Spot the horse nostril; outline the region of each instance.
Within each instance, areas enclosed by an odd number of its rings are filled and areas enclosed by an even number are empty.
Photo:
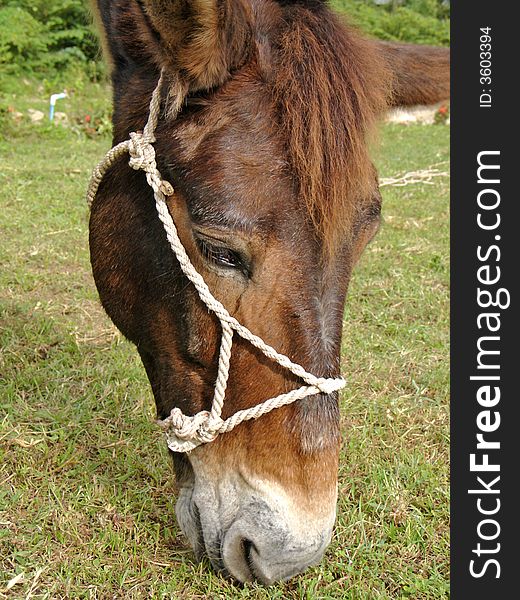
[[[253,573],[252,557],[251,556],[252,550],[257,551],[255,544],[250,540],[245,538],[241,540],[241,544],[243,549],[245,559],[248,566],[251,572]]]

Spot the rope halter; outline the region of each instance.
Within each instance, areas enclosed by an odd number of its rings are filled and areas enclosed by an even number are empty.
[[[319,393],[330,394],[343,388],[346,384],[344,378],[319,378],[308,372],[300,365],[292,362],[288,357],[278,352],[238,322],[212,294],[201,275],[192,264],[181,242],[166,203],[166,198],[174,193],[172,185],[163,179],[157,167],[154,148],[155,132],[161,108],[161,93],[163,78],[162,72],[150,102],[148,120],[143,132],[132,132],[129,139],[113,147],[94,170],[87,190],[87,201],[90,208],[95,198],[102,179],[117,159],[126,153],[130,155],[129,164],[133,169],[144,171],[148,183],[153,190],[157,212],[166,232],[166,236],[184,274],[195,287],[201,300],[218,318],[222,331],[217,376],[211,410],[199,412],[192,416],[186,415],[178,408],[173,409],[169,417],[159,423],[165,433],[168,447],[174,452],[189,452],[199,445],[213,441],[219,434],[230,431],[243,421],[257,418],[277,408]],[[238,411],[224,421],[221,417],[229,373],[233,334],[234,332],[257,348],[266,356],[303,380],[306,385],[274,397],[250,408]]]

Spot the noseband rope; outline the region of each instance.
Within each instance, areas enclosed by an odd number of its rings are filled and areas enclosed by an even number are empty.
[[[257,418],[277,408],[315,394],[329,394],[344,388],[346,381],[342,378],[320,378],[313,375],[284,355],[278,352],[238,322],[212,294],[201,275],[192,264],[181,242],[166,203],[166,198],[174,193],[172,185],[163,179],[157,167],[153,144],[156,140],[155,133],[161,108],[161,93],[163,78],[162,72],[150,102],[148,119],[143,132],[130,132],[130,138],[113,147],[94,170],[87,190],[87,201],[90,208],[95,198],[102,179],[118,158],[126,153],[130,155],[129,166],[136,170],[144,170],[148,184],[153,190],[158,216],[164,226],[167,238],[184,274],[194,285],[202,301],[219,319],[222,330],[217,376],[211,410],[200,412],[192,416],[186,415],[177,407],[172,410],[170,416],[159,423],[165,432],[168,447],[174,452],[188,452],[200,445],[214,440],[218,434],[230,431],[243,421]],[[221,417],[229,373],[233,331],[258,349],[266,356],[302,379],[307,385],[269,399],[253,407],[238,411],[224,421]]]

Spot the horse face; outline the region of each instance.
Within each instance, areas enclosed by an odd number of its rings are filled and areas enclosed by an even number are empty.
[[[98,3],[114,68],[112,75],[115,93],[114,135],[116,143],[143,126],[160,65],[187,97],[183,110],[175,119],[161,119],[155,145],[160,171],[176,190],[167,203],[187,253],[213,293],[239,322],[316,376],[339,377],[343,305],[352,267],[377,226],[381,201],[371,163],[365,163],[366,190],[352,185],[345,209],[331,210],[325,194],[311,205],[302,199],[302,167],[297,154],[319,156],[332,145],[324,133],[294,141],[284,127],[284,117],[297,124],[299,117],[283,111],[270,72],[281,68],[275,45],[266,44],[266,31],[280,42],[280,7],[255,15],[251,5],[230,1],[218,12],[210,0],[188,2],[182,14],[173,2],[145,2],[146,14],[137,2]],[[177,520],[198,555],[206,553],[216,568],[227,571],[242,582],[256,578],[265,583],[287,578],[319,560],[330,540],[335,516],[339,443],[339,414],[336,394],[314,396],[246,422],[186,455],[173,454],[178,484]],[[91,209],[90,238],[92,268],[102,303],[115,324],[138,348],[154,393],[159,416],[164,419],[175,405],[188,415],[210,407],[215,384],[220,338],[219,321],[209,312],[179,268],[155,211],[152,193],[143,176],[120,161],[107,176]],[[240,338],[234,341],[223,418],[301,385],[300,381]],[[338,172],[324,164],[331,181],[314,181],[316,187],[336,189]],[[309,108],[290,106],[291,111]]]

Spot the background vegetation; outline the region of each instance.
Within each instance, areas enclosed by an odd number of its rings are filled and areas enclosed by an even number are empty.
[[[384,4],[377,4],[372,0],[330,0],[333,7],[339,12],[346,13],[352,22],[359,26],[365,33],[381,39],[444,46],[449,45],[450,37],[450,3],[443,0],[389,0]]]
[[[44,72],[69,66],[73,63],[86,64],[99,58],[98,45],[93,30],[86,0],[3,0],[0,4],[0,64],[4,72],[17,73],[24,71]]]
[[[79,65],[94,77],[98,77],[99,69],[97,63],[99,59],[98,46],[92,29],[87,0],[0,0],[0,73],[46,73]],[[378,5],[372,0],[331,0],[332,6],[339,11],[347,13],[366,33],[385,39],[444,45],[449,44],[449,3],[444,0],[403,0],[396,2],[391,0],[386,4]]]

